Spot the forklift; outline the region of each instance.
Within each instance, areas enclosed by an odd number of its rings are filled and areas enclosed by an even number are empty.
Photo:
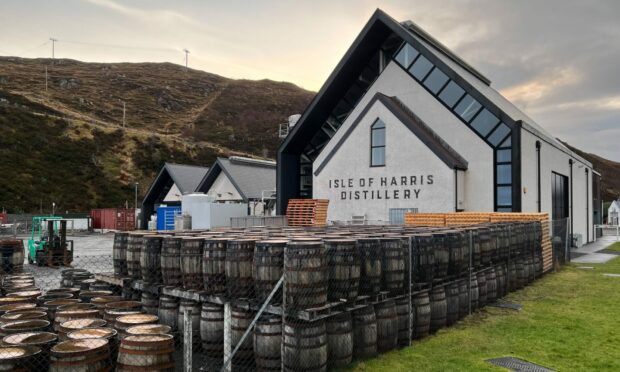
[[[60,217],[48,216],[35,216],[32,220],[31,236],[28,242],[28,263],[40,266],[48,266],[52,267],[63,266],[70,266],[73,260],[73,240],[66,240],[67,220]],[[47,226],[46,232],[42,230],[44,226]]]

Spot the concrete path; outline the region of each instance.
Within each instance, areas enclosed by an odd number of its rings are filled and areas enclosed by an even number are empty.
[[[583,255],[578,257],[571,260],[571,262],[576,263],[605,263],[618,256],[619,255],[604,253],[596,253],[606,248],[617,241],[615,236],[603,236],[595,242],[585,245],[579,249],[574,249],[570,252],[574,253],[583,254]]]

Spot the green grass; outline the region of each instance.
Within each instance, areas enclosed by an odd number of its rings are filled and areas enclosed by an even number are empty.
[[[617,242],[613,244],[606,248],[606,250],[617,252],[620,252],[620,242]]]
[[[410,347],[383,354],[376,358],[354,363],[349,370],[357,371],[477,371],[486,370],[505,371],[486,362],[490,357],[515,356],[560,371],[620,371],[620,359],[617,354],[620,349],[620,278],[602,276],[601,273],[620,273],[620,257],[606,264],[594,266],[595,270],[582,270],[570,265],[555,273],[549,274],[532,285],[507,297],[509,301],[523,304],[523,309],[519,312],[488,307],[466,318],[452,327],[441,330],[435,335],[416,342]]]

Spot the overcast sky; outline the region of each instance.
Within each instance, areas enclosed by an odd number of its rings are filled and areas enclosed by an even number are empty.
[[[0,0],[0,55],[16,55],[24,57],[49,57],[51,53],[50,37],[57,38],[56,57],[89,61],[167,61],[181,64],[184,60],[183,48],[190,49],[189,63],[191,67],[234,78],[269,79],[292,82],[304,88],[317,91],[376,8],[381,8],[397,20],[413,20],[491,79],[493,85],[555,136],[589,152],[620,161],[620,1],[514,0],[451,1],[447,0],[419,1],[314,0],[310,1],[280,0],[261,1],[119,0]]]

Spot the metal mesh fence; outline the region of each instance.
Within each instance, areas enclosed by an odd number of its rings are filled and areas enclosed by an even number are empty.
[[[260,227],[169,233],[136,232],[115,234],[112,248],[89,251],[80,250],[78,241],[71,268],[40,266],[36,263],[21,265],[25,257],[17,255],[12,266],[4,265],[0,314],[2,341],[0,348],[0,369],[71,371],[154,371],[158,370],[233,371],[326,371],[406,345],[442,328],[524,286],[542,275],[541,224],[512,222],[458,227],[354,226],[314,228]]]

